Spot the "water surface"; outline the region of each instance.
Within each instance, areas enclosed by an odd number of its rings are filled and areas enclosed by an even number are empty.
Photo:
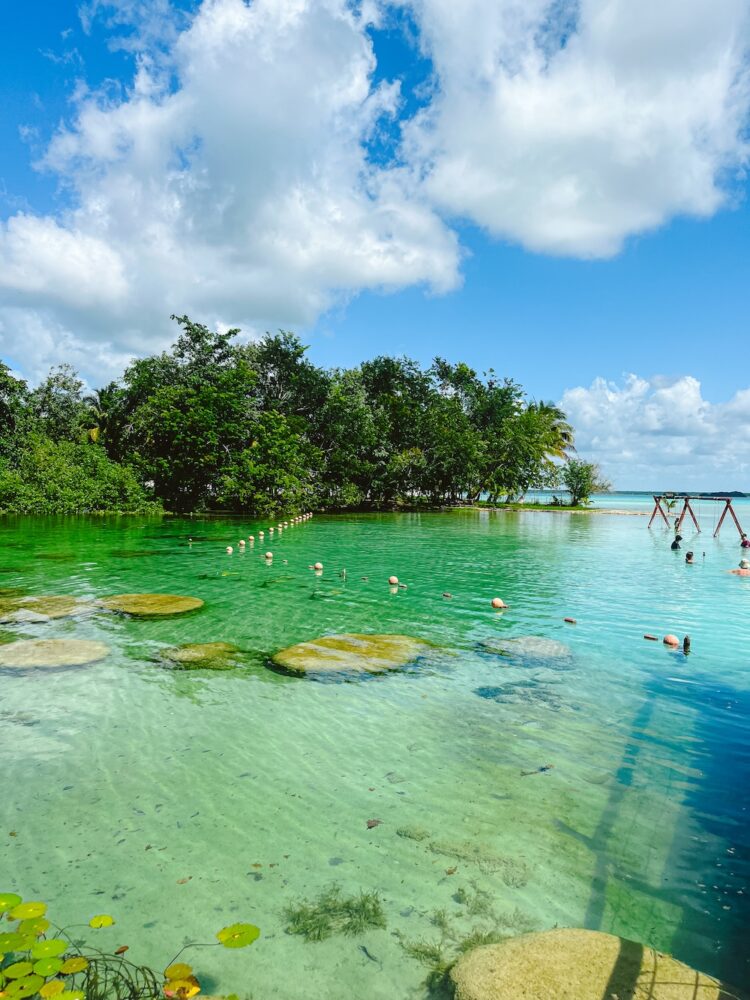
[[[441,918],[455,937],[496,923],[512,931],[570,925],[600,929],[638,939],[747,988],[750,982],[744,935],[750,918],[750,691],[748,664],[750,581],[726,573],[739,559],[736,530],[686,535],[682,553],[671,553],[666,529],[647,530],[644,517],[470,511],[453,514],[317,517],[241,554],[236,540],[268,525],[230,519],[6,519],[0,522],[0,587],[89,598],[138,591],[173,592],[205,599],[203,611],[172,620],[148,621],[101,614],[32,625],[0,626],[5,637],[78,637],[104,640],[113,652],[102,664],[76,670],[0,675],[1,887],[46,900],[62,922],[111,911],[118,923],[96,940],[129,945],[135,959],[161,966],[187,940],[207,941],[224,924],[247,919],[261,926],[262,938],[247,951],[205,950],[193,954],[207,993],[234,992],[261,1000],[423,998],[425,970],[401,947],[400,940],[438,940]],[[430,640],[436,649],[412,671],[354,683],[322,683],[279,676],[264,666],[270,653],[301,640],[341,632],[401,632]],[[388,928],[312,944],[285,932],[284,906],[335,883],[347,893],[374,889],[383,899]],[[227,673],[167,671],[158,661],[159,649],[179,642],[234,642],[246,652],[243,669]],[[518,661],[490,653],[485,644],[527,635],[565,643],[570,656]],[[642,638],[644,633],[691,635],[689,658]],[[479,889],[491,894],[494,917],[470,913],[461,899]],[[495,595],[511,606],[500,614],[488,607]],[[394,593],[386,582],[392,573],[408,585]],[[696,566],[683,563],[687,547],[696,551]],[[326,566],[319,578],[308,567],[318,559]],[[270,547],[276,555],[270,567],[260,555]],[[398,834],[419,827],[421,841]]]

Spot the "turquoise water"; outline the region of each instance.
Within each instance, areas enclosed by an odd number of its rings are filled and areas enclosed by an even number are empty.
[[[99,614],[0,628],[5,638],[78,637],[102,640],[112,649],[107,660],[86,668],[20,674],[0,671],[0,888],[47,900],[61,923],[111,911],[118,923],[95,938],[108,946],[129,945],[134,959],[161,967],[186,940],[207,941],[224,924],[247,919],[261,926],[262,938],[247,951],[201,950],[192,955],[205,991],[266,1000],[336,1000],[425,997],[425,969],[406,953],[400,940],[439,940],[441,919],[455,938],[490,925],[514,931],[569,925],[599,928],[643,941],[747,988],[750,982],[745,933],[750,919],[750,683],[748,679],[750,581],[726,573],[739,559],[736,531],[686,536],[682,553],[671,553],[667,529],[647,530],[644,517],[469,511],[454,514],[317,517],[241,555],[235,543],[265,525],[226,519],[7,519],[0,521],[0,587],[86,598],[140,591],[191,594],[207,602],[198,613],[159,622]],[[294,642],[343,631],[406,633],[434,641],[436,651],[409,672],[351,683],[325,683],[279,676],[264,667],[267,655]],[[335,882],[346,892],[378,891],[388,928],[311,944],[285,932],[284,907]],[[157,661],[164,645],[222,640],[246,650],[244,668],[228,673],[170,671]],[[513,660],[489,652],[485,644],[526,635],[565,643],[570,656]],[[691,634],[690,657],[642,639],[644,632]],[[462,900],[479,889],[490,893],[493,915],[472,913]],[[392,573],[409,586],[393,593],[386,580]],[[415,826],[425,831],[422,841],[398,835]],[[510,608],[498,614],[488,604],[502,596]],[[697,565],[685,566],[684,549],[696,551]],[[308,567],[319,559],[326,567],[319,578]],[[260,554],[270,547],[276,555],[270,568]]]

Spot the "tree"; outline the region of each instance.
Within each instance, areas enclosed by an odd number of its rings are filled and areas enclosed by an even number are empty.
[[[571,506],[587,503],[592,493],[608,492],[611,488],[611,484],[603,478],[599,467],[596,463],[588,462],[578,459],[569,459],[562,468],[561,479],[565,488],[570,494],[570,500]]]
[[[86,410],[81,393],[84,385],[71,365],[63,364],[51,370],[47,378],[30,393],[29,400],[32,414],[39,430],[55,441],[67,440],[78,442],[85,436]]]

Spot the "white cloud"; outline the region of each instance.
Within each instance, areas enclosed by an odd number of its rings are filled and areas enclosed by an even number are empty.
[[[711,403],[703,398],[699,380],[688,375],[672,380],[657,377],[646,379],[630,374],[620,385],[597,377],[589,388],[579,387],[566,390],[560,404],[576,430],[576,446],[581,457],[599,462],[606,477],[620,489],[645,489],[746,490],[750,488],[750,389],[739,390],[728,402]]]
[[[204,0],[190,16],[163,0],[87,0],[81,11],[86,28],[105,23],[113,45],[137,54],[135,79],[93,93],[81,82],[73,99],[71,120],[49,143],[40,164],[57,177],[70,205],[52,218],[16,213],[0,230],[0,347],[34,375],[71,349],[92,360],[84,373],[105,379],[118,372],[90,366],[164,346],[173,334],[168,314],[186,312],[198,319],[253,329],[308,326],[325,310],[366,288],[393,290],[421,283],[440,293],[458,286],[461,252],[448,220],[459,215],[532,250],[589,257],[614,254],[628,235],[653,229],[679,213],[709,216],[727,202],[732,178],[748,155],[742,136],[750,104],[747,52],[750,13],[745,0],[660,0],[367,0],[358,6],[343,0]],[[426,108],[403,126],[403,143],[394,164],[374,165],[364,146],[384,120],[398,123],[404,107],[398,83],[374,85],[375,57],[367,25],[395,4],[412,8],[435,71]],[[18,340],[20,326],[38,331],[34,340]]]
[[[746,162],[749,148],[743,137],[750,97],[747,55],[750,38],[750,9],[745,0],[658,0],[462,0],[402,0],[414,9],[421,28],[423,45],[434,61],[440,84],[436,98],[405,131],[411,158],[423,164],[429,196],[445,211],[471,219],[495,235],[513,240],[532,250],[584,257],[605,257],[618,252],[627,236],[653,229],[676,215],[710,216],[728,197],[722,182]]]
[[[374,54],[363,23],[342,0],[205,0],[189,28],[177,36],[170,54],[178,85],[167,87],[168,73],[150,57],[141,59],[133,85],[124,100],[80,90],[74,123],[53,137],[42,165],[57,174],[72,196],[72,209],[58,219],[15,216],[0,234],[0,260],[5,270],[0,308],[0,347],[35,371],[60,357],[58,326],[70,332],[65,343],[104,343],[110,357],[153,350],[173,337],[169,314],[186,312],[205,321],[252,327],[309,324],[334,302],[366,288],[395,289],[422,283],[442,292],[458,284],[458,240],[408,182],[404,168],[380,169],[369,165],[363,144],[382,116],[394,115],[399,98],[396,85],[373,86]],[[49,333],[21,346],[14,334],[18,316],[8,316],[7,308],[30,310],[36,326]],[[120,14],[134,4],[119,4]]]

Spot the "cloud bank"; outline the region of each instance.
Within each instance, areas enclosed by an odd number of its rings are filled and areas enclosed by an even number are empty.
[[[670,380],[658,378],[646,379],[630,374],[620,385],[598,377],[589,387],[567,389],[560,402],[576,430],[576,446],[581,457],[599,462],[605,475],[619,489],[718,490],[750,489],[750,388],[739,391],[726,403],[711,404],[702,397],[700,382],[692,375]]]
[[[92,92],[81,82],[72,100],[70,120],[51,139],[38,166],[57,177],[68,207],[55,216],[18,213],[0,224],[0,347],[35,377],[53,361],[84,358],[84,372],[102,379],[117,373],[125,359],[170,342],[169,313],[186,311],[207,322],[257,328],[310,325],[322,312],[364,289],[396,290],[417,284],[441,294],[460,285],[461,250],[454,222],[463,219],[532,251],[586,258],[615,255],[629,236],[654,229],[679,214],[709,217],[731,199],[733,181],[747,160],[749,10],[744,0],[663,0],[657,5],[638,0],[424,0],[203,0],[190,15],[161,0],[90,0],[80,10],[85,28],[105,22],[117,46],[136,54],[136,73],[123,89]],[[427,102],[409,119],[398,79],[378,81],[373,33],[396,7],[407,8],[435,73]],[[369,144],[383,132],[395,137],[394,153],[385,163],[369,154]]]

